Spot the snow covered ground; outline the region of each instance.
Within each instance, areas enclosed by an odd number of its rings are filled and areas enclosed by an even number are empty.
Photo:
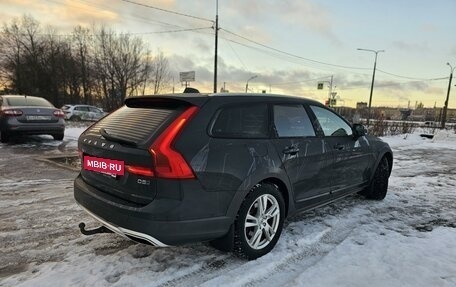
[[[72,197],[72,180],[77,174],[33,159],[39,154],[54,154],[74,152],[76,138],[83,128],[67,128],[64,144],[45,138],[41,140],[26,140],[15,145],[0,145],[0,286],[244,286],[456,286],[456,134],[444,132],[438,133],[433,140],[420,138],[419,133],[383,138],[393,147],[395,159],[388,195],[384,201],[368,201],[357,195],[348,197],[334,204],[288,219],[278,244],[270,254],[249,262],[218,251],[203,243],[177,247],[159,248],[135,243],[111,234],[88,237],[79,234],[77,224],[83,220],[94,228],[95,223],[78,208]]]

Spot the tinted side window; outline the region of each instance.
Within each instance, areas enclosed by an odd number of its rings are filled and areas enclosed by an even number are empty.
[[[89,108],[90,112],[98,113],[102,113],[101,112],[98,108],[90,107]]]
[[[310,106],[316,117],[320,125],[323,130],[325,136],[347,136],[352,135],[352,130],[350,126],[339,116],[333,112],[329,110],[319,107],[314,106]]]
[[[274,111],[274,124],[276,131],[278,137],[293,137],[316,136],[311,122],[303,106],[301,105],[275,105],[273,109]]]
[[[268,138],[268,109],[266,104],[256,104],[254,105],[250,105],[226,107],[219,112],[211,130],[211,134],[216,137],[247,138]]]
[[[75,107],[74,110],[77,111],[88,112],[89,110],[89,108],[87,107]]]

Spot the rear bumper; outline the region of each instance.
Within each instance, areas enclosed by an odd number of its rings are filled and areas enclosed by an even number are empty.
[[[36,134],[52,134],[63,133],[65,129],[65,125],[63,121],[61,123],[60,121],[56,123],[23,123],[17,122],[16,124],[4,123],[2,130],[6,131],[10,133],[21,134],[27,134],[31,135]]]
[[[101,223],[106,227],[112,231],[124,237],[132,237],[147,241],[148,242],[152,245],[160,247],[166,247],[167,245],[161,242],[155,238],[149,235],[139,232],[120,227],[108,222],[105,220],[99,217],[84,207],[80,206],[81,208],[95,219]]]
[[[141,239],[157,246],[178,245],[193,242],[205,241],[215,239],[221,237],[227,233],[233,221],[230,217],[224,216],[200,218],[189,220],[185,220],[185,218],[193,218],[192,209],[182,208],[181,204],[177,204],[167,199],[156,199],[150,204],[144,207],[140,208],[122,205],[118,203],[101,196],[99,191],[96,188],[89,185],[79,176],[75,179],[74,188],[74,196],[77,202],[83,209],[109,229],[121,235]],[[176,219],[172,214],[177,209],[181,210],[179,218]],[[194,210],[201,212],[201,207],[195,206]],[[159,212],[159,210],[171,210],[167,213]],[[160,220],[156,220],[158,212]]]

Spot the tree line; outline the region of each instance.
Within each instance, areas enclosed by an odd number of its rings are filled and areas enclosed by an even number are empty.
[[[128,34],[117,33],[111,29],[104,26],[95,26],[88,28],[77,25],[69,35],[58,34],[55,27],[42,27],[38,21],[29,16],[23,16],[3,24],[0,34],[0,92],[4,94],[18,94],[44,97],[58,107],[64,104],[93,104],[101,106],[109,111],[121,106],[126,97],[159,93],[168,87],[170,80],[170,74],[168,60],[160,51],[152,53],[145,42],[139,37]]]

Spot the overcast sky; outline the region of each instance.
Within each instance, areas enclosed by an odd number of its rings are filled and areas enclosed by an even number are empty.
[[[456,0],[338,0],[243,0],[219,0],[219,56],[218,89],[224,85],[231,92],[244,92],[247,79],[257,75],[249,84],[250,92],[269,91],[303,96],[325,101],[329,89],[317,90],[317,81],[328,81],[333,74],[335,89],[339,98],[338,105],[354,106],[358,101],[368,101],[375,54],[356,50],[360,48],[387,51],[378,54],[377,71],[373,99],[373,106],[407,106],[409,101],[412,108],[421,100],[426,107],[443,106],[447,91],[450,68],[446,63],[456,66]],[[182,0],[135,0],[131,1],[195,16],[199,19],[182,16],[118,0],[1,0],[0,5],[0,18],[5,23],[26,13],[44,24],[56,27],[59,33],[69,33],[75,25],[105,24],[119,32],[136,33],[149,43],[151,50],[162,50],[170,61],[170,67],[173,72],[176,90],[182,90],[179,80],[179,71],[196,71],[196,81],[190,85],[204,91],[212,91],[214,48],[214,31],[212,27],[216,9],[215,0],[186,1]],[[456,81],[454,81],[449,106],[456,109]],[[194,28],[203,28],[195,31],[168,32]]]

